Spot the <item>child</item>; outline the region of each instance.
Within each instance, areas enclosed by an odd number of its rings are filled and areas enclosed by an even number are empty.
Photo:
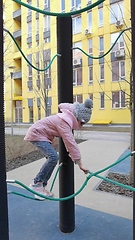
[[[87,169],[84,168],[82,164],[80,151],[76,142],[73,135],[72,130],[78,130],[81,126],[89,121],[91,116],[92,111],[91,109],[93,104],[91,99],[86,99],[84,103],[79,103],[77,102],[72,104],[70,103],[62,103],[58,105],[61,112],[54,115],[49,116],[37,121],[29,128],[24,140],[29,141],[45,154],[46,158],[46,161],[41,168],[39,172],[34,179],[33,183],[30,186],[30,188],[37,192],[46,196],[52,197],[54,195],[45,189],[45,187],[58,161],[59,157],[55,149],[53,148],[52,143],[54,137],[61,137],[68,152],[73,162],[77,162],[79,167],[86,175]],[[41,197],[35,196],[37,199]]]

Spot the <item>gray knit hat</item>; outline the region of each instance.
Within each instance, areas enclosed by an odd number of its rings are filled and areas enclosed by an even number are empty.
[[[74,116],[75,116],[77,120],[85,124],[86,123],[90,120],[91,115],[92,111],[91,109],[93,105],[93,103],[91,99],[86,99],[84,103],[80,103],[76,102],[74,104],[74,108],[73,113],[74,111]]]

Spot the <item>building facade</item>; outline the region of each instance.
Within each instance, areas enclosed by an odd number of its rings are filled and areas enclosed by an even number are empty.
[[[87,98],[93,99],[93,112],[90,123],[97,124],[130,124],[130,102],[131,50],[131,38],[130,1],[107,0],[92,9],[79,14],[72,15],[73,47],[73,101],[83,102]],[[9,0],[5,0],[4,7],[4,55],[5,111],[5,121],[19,123],[32,123],[41,118],[48,115],[57,113],[58,109],[57,68],[57,56],[54,58],[57,53],[57,34],[56,17],[42,14],[20,5],[17,3]],[[66,12],[77,11],[97,1],[94,0],[74,0],[70,1],[62,0],[42,0],[24,0],[23,2],[48,12]],[[39,71],[38,69],[47,69],[44,71]],[[54,59],[51,65],[49,63]]]

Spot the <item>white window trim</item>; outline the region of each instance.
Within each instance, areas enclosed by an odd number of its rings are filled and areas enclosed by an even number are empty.
[[[74,71],[75,75],[75,82],[73,78],[73,86],[77,86],[77,69],[72,70]]]
[[[104,77],[102,80],[101,75],[101,66],[105,67],[104,66],[104,64],[100,64],[99,67],[100,65],[100,83],[104,82]]]
[[[113,99],[113,93],[118,92],[119,94],[118,99],[119,97],[118,101],[119,99],[119,107],[115,107],[118,102],[114,102],[112,108],[113,109],[121,109],[126,108],[126,104],[125,103],[125,107],[122,107],[121,105],[122,93],[126,91],[123,90],[123,92],[121,91],[113,91],[112,94],[112,99]],[[113,106],[114,106],[114,107],[113,108]],[[112,101],[113,101],[113,100],[112,100]]]
[[[100,95],[100,109],[104,109],[106,108],[101,106],[101,99],[103,95],[104,97],[104,92],[101,92]],[[105,107],[105,98],[104,100],[104,105]]]
[[[81,28],[79,32],[77,30],[77,19],[82,17],[80,16],[80,14],[79,16],[73,18],[72,21],[74,21],[74,25],[73,34],[77,34],[81,33]]]
[[[120,8],[122,7],[118,5],[121,4],[123,2],[123,6],[124,5],[124,1],[122,1],[119,2],[117,2],[110,5],[110,24],[114,24],[117,20],[122,19],[124,17],[124,6],[123,8],[123,9]],[[118,9],[118,15],[117,17],[116,13],[114,13],[111,7],[113,6],[116,5]],[[112,18],[111,20],[111,14],[114,15],[112,14],[116,15],[116,19],[115,22],[111,22]],[[121,11],[122,9],[123,11],[122,17],[121,15]]]
[[[121,62],[124,62],[125,64],[125,61],[117,61],[119,64],[119,74],[118,72],[119,79],[115,81],[112,79],[112,82],[116,82],[123,81],[125,80],[125,76],[122,76],[121,73]],[[125,69],[126,69],[126,68],[125,67]]]
[[[93,77],[92,75],[92,80],[90,80],[90,69],[91,67],[93,71],[93,66],[89,66],[88,71],[89,71],[88,74],[88,82],[89,86],[91,84],[93,84]]]
[[[100,22],[100,16],[99,18],[100,13],[99,15],[100,10],[102,10],[102,15],[103,13],[103,8],[99,8],[98,11],[98,26],[101,27],[102,27],[104,22],[102,18],[102,22]]]

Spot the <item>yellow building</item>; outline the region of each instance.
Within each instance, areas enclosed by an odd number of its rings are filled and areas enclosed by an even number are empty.
[[[107,0],[92,9],[78,14],[72,15],[73,31],[73,89],[74,101],[82,102],[89,97],[93,100],[93,114],[90,123],[97,124],[106,124],[110,123],[115,124],[130,124],[130,112],[129,108],[130,102],[130,83],[131,61],[131,40],[130,1]],[[57,53],[56,17],[39,13],[10,0],[5,0],[4,7],[4,56],[5,96],[5,121],[19,123],[31,123],[47,115],[56,113],[58,108],[57,69],[57,55],[54,59],[50,67],[47,68],[53,58]],[[38,0],[23,0],[23,2],[32,6],[48,12],[67,12],[76,11],[96,2],[95,0],[74,0],[70,1],[62,0],[46,0],[42,1]],[[38,71],[29,64],[26,59],[37,69],[48,69],[45,71]],[[100,57],[105,54],[113,45],[113,47],[109,53],[103,57]],[[17,45],[20,47],[21,51],[18,49]]]

